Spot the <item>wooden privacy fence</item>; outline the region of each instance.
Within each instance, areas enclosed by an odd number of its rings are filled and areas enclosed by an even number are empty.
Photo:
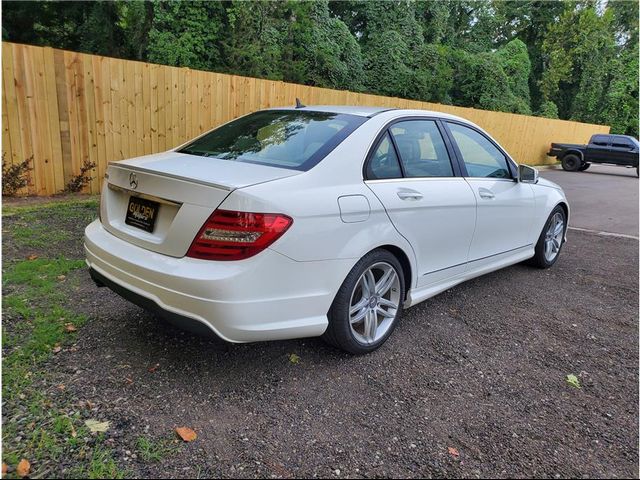
[[[137,62],[40,47],[2,42],[2,150],[6,161],[15,164],[33,156],[30,186],[22,194],[48,195],[60,192],[86,161],[97,164],[87,191],[97,194],[108,162],[168,150],[213,127],[243,114],[263,108],[293,105],[297,96],[307,104],[337,104],[382,106],[433,110],[455,114],[477,123],[493,135],[519,163],[544,164],[549,142],[584,143],[593,133],[608,133],[610,127],[467,108],[343,91]]]

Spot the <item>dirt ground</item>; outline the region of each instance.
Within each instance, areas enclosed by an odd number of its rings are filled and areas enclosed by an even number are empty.
[[[89,317],[72,348],[65,348],[49,360],[39,388],[53,399],[62,395],[75,403],[90,402],[95,418],[112,422],[105,439],[127,476],[168,478],[195,477],[576,477],[638,477],[638,241],[571,231],[559,262],[549,271],[519,265],[470,281],[406,311],[392,338],[379,350],[362,358],[344,354],[315,339],[236,345],[198,337],[165,324],[104,288],[95,288],[85,269],[75,270],[76,286],[68,291],[69,307]],[[142,434],[155,438],[170,438],[178,425],[195,429],[198,439],[151,462],[136,454],[135,441]],[[81,225],[66,226],[79,234],[63,241],[62,252],[82,259]],[[73,465],[61,458],[52,474],[66,476]],[[25,255],[24,248],[12,248],[10,234],[4,241],[4,254]],[[582,388],[571,387],[566,380],[567,374],[577,375]],[[48,248],[29,250],[44,255]],[[297,363],[291,361],[291,353],[300,357]],[[3,228],[11,229],[10,217]]]

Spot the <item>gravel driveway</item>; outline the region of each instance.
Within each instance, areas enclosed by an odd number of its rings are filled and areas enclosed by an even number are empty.
[[[582,232],[573,232],[557,265],[548,271],[519,265],[473,280],[408,310],[392,338],[379,350],[363,358],[346,355],[315,339],[234,346],[197,337],[159,322],[106,289],[96,289],[83,269],[81,290],[73,295],[76,308],[91,315],[74,350],[61,352],[48,364],[52,374],[44,387],[55,397],[57,383],[66,385],[65,395],[91,402],[98,418],[113,422],[107,441],[114,447],[118,462],[135,476],[182,477],[344,477],[479,477],[638,477],[638,241],[625,238],[609,238]],[[178,426],[191,426],[198,434],[198,440],[153,464],[131,456],[136,436],[167,437]],[[564,378],[569,374],[577,375],[583,388],[572,388]],[[298,363],[291,362],[291,353],[299,357]]]

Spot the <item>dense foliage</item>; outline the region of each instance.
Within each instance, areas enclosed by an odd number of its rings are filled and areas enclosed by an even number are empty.
[[[483,1],[461,0],[419,1],[410,0],[278,1],[122,1],[38,2],[3,1],[2,37],[6,40],[201,69],[450,104],[612,125],[612,132],[638,135],[638,0],[555,0],[487,0]]]

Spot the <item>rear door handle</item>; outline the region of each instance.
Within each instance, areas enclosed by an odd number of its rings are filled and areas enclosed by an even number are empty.
[[[397,192],[398,197],[403,200],[413,200],[411,201],[419,200],[423,198],[423,195],[419,192],[412,190],[402,190]]]
[[[486,199],[491,199],[495,198],[495,194],[491,191],[485,188],[479,188],[478,192],[479,192],[480,197]]]

